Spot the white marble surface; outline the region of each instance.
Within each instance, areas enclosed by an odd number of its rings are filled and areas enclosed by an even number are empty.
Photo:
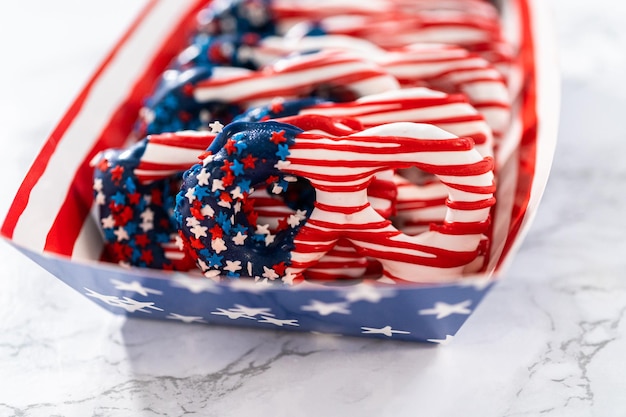
[[[626,88],[622,79],[626,71],[626,6],[617,0],[551,0],[561,51],[563,94],[561,131],[553,171],[539,214],[511,269],[448,346],[437,348],[416,344],[130,320],[113,316],[74,292],[6,244],[0,241],[0,416],[21,416],[341,416],[622,416],[626,416],[626,261],[625,216],[626,165],[620,152],[626,152]],[[3,218],[22,178],[46,136],[103,55],[142,4],[141,0],[97,2],[27,0],[0,3],[0,145],[5,159],[1,166],[0,214]]]

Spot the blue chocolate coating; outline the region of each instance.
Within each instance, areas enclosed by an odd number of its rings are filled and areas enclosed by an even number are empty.
[[[288,226],[274,235],[263,231],[263,225],[257,225],[252,199],[248,196],[252,188],[276,182],[282,189],[287,189],[289,184],[276,165],[288,158],[289,151],[301,129],[285,123],[270,121],[261,123],[251,122],[235,122],[225,127],[207,150],[213,154],[204,164],[196,164],[184,173],[181,189],[176,198],[175,213],[179,228],[190,241],[190,247],[194,248],[197,256],[205,264],[199,263],[204,272],[215,271],[230,278],[237,278],[241,276],[263,277],[270,268],[279,276],[290,263],[290,253],[294,248],[293,240],[301,226],[306,222],[304,218],[298,225]],[[310,214],[310,206],[305,217]]]
[[[96,167],[94,174],[94,194],[98,203],[98,192],[104,194],[104,204],[98,204],[100,225],[104,236],[106,254],[110,260],[127,263],[134,266],[162,269],[176,269],[181,266],[166,258],[162,244],[169,242],[177,231],[172,209],[174,205],[173,190],[177,189],[180,178],[174,177],[145,184],[140,183],[133,172],[146,148],[146,139],[125,150],[109,150],[104,153],[103,159]],[[188,269],[188,265],[180,269]]]

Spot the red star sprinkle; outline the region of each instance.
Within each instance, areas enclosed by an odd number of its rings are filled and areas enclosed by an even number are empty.
[[[272,132],[272,137],[271,135],[270,141],[277,145],[286,141],[287,140],[284,136],[285,131],[283,130],[282,130],[278,132]]]
[[[204,216],[201,212],[202,204],[199,200],[194,200],[193,205],[190,209],[191,214],[197,219],[199,220],[203,220]]]
[[[212,155],[212,152],[210,151],[206,151],[197,156],[199,160],[203,160],[207,158],[208,156]]]
[[[279,276],[283,276],[284,275],[286,266],[284,262],[279,262],[281,263],[272,266],[272,268]]]
[[[270,176],[265,180],[266,184],[272,184],[278,181],[279,179],[279,177],[277,176]]]
[[[184,111],[180,111],[178,114],[178,116],[181,120],[183,122],[188,122],[190,119],[191,121],[192,115],[188,112]]]
[[[142,250],[140,259],[146,263],[147,264],[149,264],[153,262],[153,255],[151,250]]]
[[[230,154],[236,153],[237,149],[235,145],[236,143],[236,141],[232,139],[229,139],[224,146],[224,147],[227,151],[228,155],[232,155]]]
[[[278,113],[283,111],[284,109],[283,100],[281,99],[273,99],[270,105],[270,110],[275,113]]]
[[[182,87],[182,91],[186,96],[190,96],[193,95],[194,88],[192,84],[191,83],[187,83]]]
[[[136,244],[141,247],[144,247],[150,243],[150,241],[147,235],[148,234],[138,234],[137,236],[136,234],[135,240]]]
[[[250,154],[248,154],[245,158],[241,159],[242,164],[243,162],[244,169],[254,169],[255,167],[255,163],[257,159]]]
[[[195,249],[201,250],[205,247],[201,240],[196,238],[192,236],[189,237],[191,247]]]
[[[229,202],[229,203],[233,201],[231,196],[230,193],[223,191],[220,195],[220,200],[224,201],[225,202]]]
[[[158,205],[162,205],[162,194],[161,190],[154,188],[156,189],[151,190],[151,202],[154,204]]]
[[[232,185],[234,181],[235,177],[232,172],[228,172],[222,179],[222,184],[226,187]]]
[[[101,159],[97,165],[97,167],[100,171],[105,172],[109,167],[109,163],[107,159],[103,158],[104,159]]]
[[[110,247],[111,251],[112,249],[114,259],[118,261],[123,261],[129,259],[132,254],[132,248],[125,244],[118,242],[114,242]]]
[[[123,176],[124,168],[120,165],[116,165],[111,171],[112,180],[117,183],[122,179],[122,174]]]
[[[233,164],[232,162],[228,160],[224,160],[223,166],[219,169],[222,171],[226,172],[230,172],[231,171],[231,167]]]
[[[278,220],[278,225],[276,231],[277,232],[285,230],[289,229],[288,228],[287,218],[283,218]]]
[[[216,224],[208,231],[211,233],[212,239],[222,238],[223,236],[223,231],[221,227],[217,224]]]
[[[118,225],[122,225],[122,226],[128,223],[133,217],[133,211],[129,206],[125,206],[119,216],[120,218]]]
[[[252,212],[254,209],[255,199],[249,198],[251,199],[245,199],[243,202],[243,210],[245,213]]]
[[[141,194],[134,192],[136,193],[128,194],[129,204],[133,204],[134,205],[138,204],[141,198]]]

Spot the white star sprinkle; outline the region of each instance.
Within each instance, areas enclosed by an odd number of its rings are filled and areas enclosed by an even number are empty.
[[[265,246],[269,246],[270,244],[274,242],[275,238],[275,235],[273,235],[269,234],[265,236]]]
[[[446,335],[446,338],[444,339],[427,339],[427,341],[435,343],[442,345],[448,345],[454,338],[454,336],[450,335]]]
[[[213,208],[208,204],[207,204],[203,206],[202,207],[200,211],[203,216],[208,218],[212,218],[213,217],[215,213]]]
[[[117,238],[117,241],[128,240],[129,238],[129,236],[127,232],[124,228],[120,226],[120,227],[113,232]]]
[[[220,133],[223,129],[224,125],[219,122],[217,120],[212,123],[208,124],[211,129],[210,133]]]
[[[263,266],[264,272],[262,275],[264,277],[270,280],[274,280],[280,276],[275,272],[275,270],[274,269]]]
[[[239,231],[232,239],[233,243],[236,245],[243,245],[247,237],[248,236],[243,234]]]
[[[216,238],[211,241],[211,248],[218,254],[222,252],[223,251],[227,250],[224,240],[220,238]]]
[[[186,222],[186,227],[192,227],[200,225],[200,224],[199,220],[192,216],[185,218]]]
[[[350,314],[350,310],[348,310],[348,303],[344,302],[330,303],[325,303],[321,301],[315,300],[311,300],[311,304],[301,307],[302,310],[307,311],[311,311],[316,312],[322,316],[326,316],[334,313],[341,314]]]
[[[294,280],[297,276],[298,275],[292,272],[292,271],[288,269],[285,274],[282,278],[282,282],[288,285],[293,285],[293,282]]]
[[[243,195],[239,186],[238,186],[233,190],[232,189],[231,194],[232,198],[236,200],[239,199],[243,198]]]
[[[255,234],[263,234],[267,235],[270,234],[269,227],[271,225],[267,224],[263,224],[261,225],[257,225]]]
[[[201,237],[207,237],[207,233],[206,232],[208,229],[208,227],[198,224],[193,226],[190,230],[194,235],[196,239],[197,239]]]
[[[223,269],[226,271],[233,272],[233,273],[238,271],[242,269],[241,262],[240,260],[234,261],[226,260],[226,265]]]
[[[379,328],[361,327],[363,335],[364,334],[380,334],[384,335],[388,337],[392,337],[393,334],[409,334],[411,333],[407,331],[395,330],[390,326],[388,325],[381,328]]]
[[[154,211],[149,208],[146,208],[140,215],[140,216],[144,222],[152,222],[154,219]],[[150,204],[149,202],[146,204]]]
[[[98,191],[98,192],[102,190],[103,186],[103,180],[100,178],[96,178],[94,181],[93,186],[93,190]]]
[[[298,321],[294,319],[279,319],[271,317],[263,317],[257,321],[260,323],[268,323],[273,324],[277,326],[282,327],[285,325],[292,326],[299,326]]]
[[[175,320],[179,320],[185,323],[206,323],[201,316],[191,316],[183,315],[175,313],[170,313],[164,318]]]
[[[97,205],[104,205],[106,202],[106,197],[104,193],[100,192],[99,191],[96,195],[95,202]]]
[[[121,291],[130,291],[135,292],[142,295],[142,296],[146,297],[150,294],[159,295],[163,295],[162,291],[149,288],[145,287],[138,281],[134,281],[130,283],[125,282],[114,279],[111,279],[111,283],[113,284],[115,288]]]
[[[284,160],[280,160],[273,166],[279,170],[283,170],[288,168],[291,164],[291,162],[289,161]]]
[[[299,217],[293,214],[292,214],[288,217],[287,222],[291,228],[295,227],[299,225],[302,219]]]
[[[214,179],[212,183],[212,192],[214,192],[218,190],[225,190],[223,183],[223,181],[219,179]]]
[[[192,202],[196,199],[195,192],[195,187],[191,187],[186,191],[185,196],[188,200],[189,203],[194,203]]]
[[[148,231],[153,229],[154,226],[152,221],[150,221],[144,220],[139,226],[144,232],[148,232]]]
[[[101,219],[102,227],[102,228],[106,229],[109,228],[113,228],[115,225],[115,221],[112,215],[110,214],[106,217]]]
[[[196,176],[198,183],[196,183],[200,186],[204,186],[209,185],[209,181],[208,181],[211,175],[210,174],[205,168],[202,168],[200,172]]]
[[[456,304],[448,304],[444,302],[436,302],[433,308],[427,309],[423,309],[419,311],[419,315],[436,315],[436,319],[441,319],[449,316],[453,314],[469,315],[471,312],[471,310],[467,308],[471,304],[471,300],[466,300]]]

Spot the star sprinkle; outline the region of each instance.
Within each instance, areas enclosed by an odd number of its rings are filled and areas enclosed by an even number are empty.
[[[242,269],[241,262],[240,260],[234,261],[226,260],[226,265],[223,269],[223,270],[231,272],[236,272]]]
[[[233,243],[240,246],[243,245],[247,237],[248,236],[241,233],[242,232],[237,232],[237,233],[232,239]]]
[[[281,144],[287,141],[287,137],[286,139],[284,135],[286,131],[282,130],[278,132],[272,132],[270,140],[273,143],[277,145]]]
[[[119,228],[114,231],[115,236],[117,237],[117,241],[119,242],[123,240],[128,240],[129,238],[129,236],[127,232],[124,228],[120,226]]]
[[[110,214],[106,217],[101,219],[102,228],[106,229],[115,227],[115,221],[112,215]]]
[[[210,132],[210,133],[214,133],[216,134],[222,132],[224,125],[217,120],[212,123],[209,124]]]
[[[279,278],[279,275],[271,268],[266,267],[268,266],[263,266],[263,268],[264,272],[263,272],[262,276],[270,280],[274,280],[277,278]]]
[[[209,181],[208,181],[211,176],[209,172],[204,168],[201,169],[201,170],[196,176],[197,181],[199,186],[204,186],[209,185]]]
[[[223,239],[219,238],[211,240],[211,248],[218,254],[223,251],[225,251],[228,249]]]

